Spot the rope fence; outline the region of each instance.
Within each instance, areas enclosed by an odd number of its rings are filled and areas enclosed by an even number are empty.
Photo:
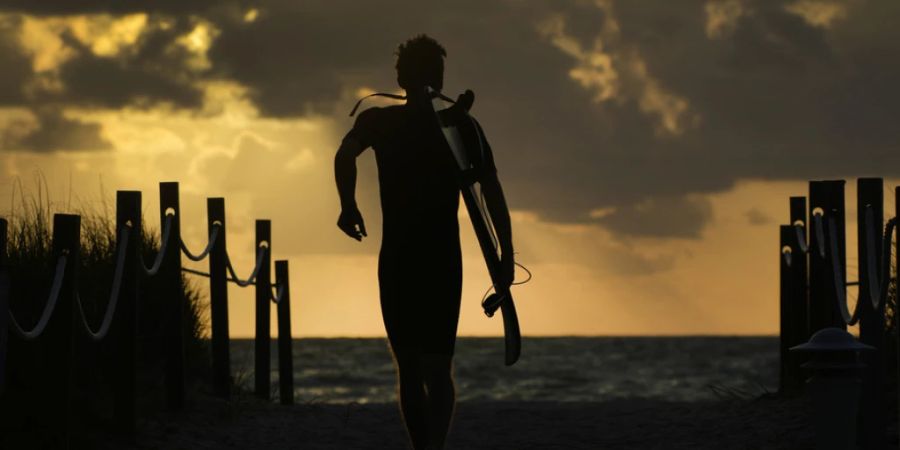
[[[847,269],[844,180],[810,181],[808,197],[790,197],[790,225],[782,225],[779,247],[780,279],[780,392],[798,393],[804,384],[804,355],[788,352],[789,348],[805,342],[817,331],[830,327],[845,329],[849,326],[859,326],[859,340],[877,350],[860,356],[866,367],[861,380],[862,391],[859,413],[859,436],[864,448],[873,448],[874,439],[884,434],[887,405],[885,398],[885,361],[891,360],[884,353],[887,348],[900,349],[900,340],[886,347],[887,339],[898,339],[896,334],[890,335],[885,325],[889,314],[893,315],[895,325],[900,313],[894,300],[892,311],[887,308],[889,294],[897,295],[890,285],[898,279],[892,275],[892,259],[899,255],[891,249],[900,247],[897,237],[897,216],[884,220],[883,180],[879,178],[859,178],[857,182],[856,204],[858,281],[847,281]],[[852,312],[848,301],[848,286],[857,286],[859,291]],[[895,195],[895,216],[900,213],[900,195]]]
[[[47,368],[72,379],[73,341],[82,330],[90,343],[111,342],[117,378],[112,388],[117,421],[133,435],[136,419],[136,365],[135,344],[137,340],[136,313],[140,283],[157,283],[164,293],[165,333],[158,341],[164,354],[166,402],[170,410],[180,410],[184,407],[185,375],[183,323],[186,306],[183,296],[182,273],[204,276],[210,280],[213,386],[217,395],[228,399],[231,385],[226,283],[230,282],[242,288],[253,285],[256,290],[256,394],[267,399],[270,395],[270,303],[276,303],[278,315],[279,366],[282,404],[293,404],[293,363],[292,359],[287,261],[275,261],[276,281],[272,281],[270,220],[256,220],[256,260],[252,272],[245,280],[237,276],[225,246],[224,198],[208,199],[209,234],[205,248],[197,254],[190,251],[181,236],[178,201],[178,183],[160,183],[161,238],[158,252],[149,268],[144,261],[141,222],[141,193],[136,191],[117,191],[117,211],[115,264],[108,300],[98,328],[91,326],[78,287],[76,271],[80,250],[80,216],[54,214],[53,245],[56,262],[49,294],[36,324],[26,331],[9,306],[14,279],[7,264],[7,221],[0,217],[0,307],[6,309],[0,321],[0,394],[5,390],[7,332],[24,341],[46,342],[46,349],[52,350]],[[55,411],[63,411],[55,416],[59,430],[68,430],[70,410],[61,404],[45,405]],[[181,255],[194,262],[209,260],[210,272],[181,267]],[[66,401],[70,383],[60,382],[54,387],[57,401]]]
[[[167,253],[168,245],[170,241],[170,236],[172,227],[172,223],[174,215],[166,213],[161,240],[161,246],[159,251],[151,266],[149,268],[145,265],[142,257],[138,259],[142,268],[146,275],[151,276],[155,276],[159,271],[162,266],[165,257]]]
[[[56,307],[59,297],[65,272],[67,261],[66,256],[60,256],[56,262],[54,279],[50,291],[49,296],[39,320],[33,328],[27,331],[19,324],[11,310],[8,310],[9,322],[14,332],[21,338],[25,340],[34,340],[42,335]],[[0,295],[8,296],[10,289],[8,285]],[[4,303],[8,304],[8,298]],[[8,276],[3,278],[8,280]]]
[[[226,256],[226,266],[233,282],[241,287],[245,287],[255,283],[259,270],[268,251],[268,247],[259,247],[257,251],[257,259],[253,270],[247,279],[243,281],[237,276],[231,261],[231,258]]]
[[[195,262],[199,262],[206,258],[213,247],[215,243],[221,228],[221,223],[216,222],[212,233],[209,237],[207,245],[202,252],[196,255],[191,252],[182,239],[181,244],[181,248],[184,255],[189,259]]]
[[[873,221],[874,214],[872,205],[865,205],[865,229],[867,253],[867,275],[868,279],[866,295],[875,309],[879,309],[885,300],[891,278],[890,273],[890,248],[897,218],[892,218],[886,223],[883,236],[882,260],[879,265],[876,254],[875,236],[879,233]],[[815,256],[829,263],[832,271],[831,278],[834,284],[834,291],[838,297],[837,304],[846,325],[852,326],[856,325],[859,319],[859,303],[857,302],[852,315],[847,304],[846,287],[860,285],[860,281],[844,281],[843,272],[837,257],[826,258],[826,246],[832,255],[839,255],[838,242],[834,237],[838,234],[836,220],[833,216],[828,219],[828,239],[823,229],[821,213],[814,213],[813,218],[813,224],[818,243],[819,251],[815,252]],[[798,248],[800,255],[812,253],[805,242],[805,237],[802,225],[795,225]],[[782,255],[785,263],[788,267],[792,267],[794,249],[789,246],[782,246]],[[880,274],[877,267],[881,267]]]
[[[88,322],[80,296],[79,291],[76,287],[74,291],[79,313],[84,329],[92,340],[96,342],[102,340],[107,334],[111,325],[121,291],[122,279],[125,266],[125,257],[128,250],[129,230],[124,227],[119,234],[117,245],[118,248],[113,282],[107,307],[102,323],[98,331],[94,332]]]

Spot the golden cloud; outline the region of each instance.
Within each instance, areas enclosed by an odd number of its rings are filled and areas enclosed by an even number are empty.
[[[786,11],[797,15],[804,19],[809,25],[827,29],[831,28],[835,21],[846,18],[847,14],[847,6],[845,2],[825,1],[799,0],[785,6]]]
[[[711,39],[721,39],[733,33],[737,25],[738,20],[747,12],[746,8],[741,0],[713,0],[706,3],[704,9],[706,16],[706,20],[705,29],[707,37]]]
[[[659,81],[649,73],[646,63],[636,48],[623,48],[620,42],[619,27],[609,2],[600,1],[596,4],[607,13],[600,34],[593,39],[591,48],[587,49],[572,35],[567,32],[565,16],[553,15],[538,25],[538,32],[559,50],[576,61],[575,66],[569,70],[568,76],[585,89],[594,92],[593,101],[597,103],[636,101],[641,112],[657,118],[655,129],[658,136],[678,136],[686,130],[699,124],[699,115],[692,112],[687,99],[665,89]]]

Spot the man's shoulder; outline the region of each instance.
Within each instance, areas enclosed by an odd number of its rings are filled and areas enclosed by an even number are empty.
[[[368,108],[359,114],[355,126],[357,128],[363,128],[375,130],[386,131],[397,128],[403,120],[403,105],[392,105],[390,106],[379,107],[377,106]]]
[[[359,118],[374,119],[396,116],[401,114],[403,110],[403,105],[390,105],[388,106],[376,106],[370,107],[362,111],[358,115]]]

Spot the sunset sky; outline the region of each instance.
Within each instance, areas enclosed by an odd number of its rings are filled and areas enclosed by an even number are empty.
[[[397,92],[393,52],[402,40],[422,32],[434,36],[447,48],[445,92],[451,96],[470,88],[477,94],[473,112],[486,129],[512,212],[516,258],[534,273],[534,281],[515,290],[524,335],[765,334],[777,332],[778,224],[787,221],[789,195],[805,195],[809,179],[848,178],[848,216],[855,217],[855,176],[886,177],[886,202],[893,206],[893,186],[900,183],[900,4],[895,0],[686,1],[646,0],[611,1],[494,0],[377,2],[338,0],[185,1],[1,0],[0,13],[0,214],[9,215],[15,179],[34,192],[36,174],[44,174],[58,212],[113,203],[116,189],[143,190],[147,223],[158,229],[158,182],[181,182],[183,238],[195,252],[206,243],[205,197],[226,197],[229,252],[243,277],[252,266],[254,218],[272,219],[274,258],[290,260],[295,336],[383,336],[377,292],[376,265],[381,232],[375,162],[371,150],[360,157],[359,203],[371,236],[360,245],[335,228],[339,207],[332,170],[334,152],[353,121],[347,115],[357,98],[375,91]],[[484,318],[478,303],[490,283],[466,218],[462,216],[465,273],[460,335],[499,335],[501,320]],[[231,334],[246,337],[253,333],[252,292],[231,287]],[[849,277],[855,277],[855,239],[849,239]]]

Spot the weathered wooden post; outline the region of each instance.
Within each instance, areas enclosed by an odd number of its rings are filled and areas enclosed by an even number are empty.
[[[255,312],[256,316],[255,327],[255,393],[258,397],[269,399],[271,386],[270,379],[270,313],[271,291],[271,255],[272,251],[271,236],[271,222],[267,220],[256,220],[256,251],[260,252],[263,247],[267,250],[262,259],[261,266],[258,270],[255,287]]]
[[[839,270],[843,272],[842,279],[846,280],[844,180],[831,180],[827,181],[810,181],[810,241],[811,241],[809,306],[810,310],[810,334],[827,327],[847,329],[840,311],[837,302],[838,297],[833,278],[832,258],[837,258]],[[838,250],[837,254],[832,254],[829,243],[830,236],[828,222],[832,219],[836,222],[835,237]],[[816,229],[815,214],[821,214],[821,231]],[[824,238],[824,249],[819,248],[818,235],[820,231]],[[820,250],[825,252],[825,259],[819,257]]]
[[[56,305],[41,337],[45,356],[44,374],[40,377],[44,382],[42,386],[46,396],[45,417],[60,434],[61,441],[68,445],[71,430],[70,423],[72,408],[71,398],[74,378],[72,371],[74,367],[74,326],[76,318],[74,308],[77,271],[80,251],[80,215],[54,214],[53,225],[52,251],[54,267],[61,256],[66,256],[66,261],[63,278]]]
[[[212,351],[213,388],[215,394],[224,398],[230,398],[230,364],[228,319],[227,259],[225,207],[223,198],[209,198],[207,202],[208,214],[208,228],[210,236],[216,226],[220,227],[217,239],[209,256],[210,284],[210,296]]]
[[[795,305],[795,334],[792,338],[793,345],[799,345],[807,341],[811,336],[809,325],[808,270],[808,255],[795,253],[792,264],[794,279],[798,281],[797,290],[798,299]],[[808,247],[809,225],[807,221],[807,207],[806,196],[790,197],[790,216],[791,224],[795,226],[796,241],[794,245],[799,252],[803,253],[801,245]],[[799,371],[799,361],[795,366]],[[794,357],[795,362],[800,360]]]
[[[780,297],[779,308],[780,312],[779,367],[779,392],[783,393],[787,391],[790,366],[789,360],[790,356],[791,336],[793,332],[793,305],[794,299],[792,293],[793,284],[792,273],[793,259],[801,255],[794,253],[791,243],[796,239],[796,234],[792,225],[780,225],[779,230],[779,249]]]
[[[6,219],[0,217],[0,397],[5,391],[5,384],[7,353],[8,340],[9,336],[8,327],[8,319],[10,288],[10,280],[8,272],[6,256],[7,252],[7,241],[8,223]]]
[[[825,301],[828,272],[829,268],[821,254],[827,250],[823,246],[827,247],[827,243],[820,242],[820,236],[824,236],[827,224],[824,217],[825,211],[829,208],[826,203],[825,186],[824,181],[810,181],[809,186],[809,208],[808,212],[809,236],[809,302],[808,333],[813,334],[818,330],[827,326],[826,314],[823,310],[826,305]]]
[[[141,254],[142,242],[141,191],[117,191],[116,228],[118,234],[125,228],[128,234],[124,264],[118,302],[106,341],[114,359],[114,418],[118,430],[133,439],[136,429],[136,392],[137,360],[136,356],[137,336],[137,306],[139,297],[140,263],[137,259]],[[116,255],[120,251],[118,247],[124,244],[117,241]]]
[[[180,241],[181,243],[180,222],[179,191],[177,182],[162,182],[160,186],[160,220],[162,237],[164,236],[167,216],[172,215],[168,237],[164,243],[161,238],[160,251],[165,250],[160,271],[156,276],[167,294],[165,298],[165,335],[164,342],[166,358],[166,369],[165,376],[167,405],[170,410],[182,410],[184,406],[185,392],[184,318],[186,307],[182,286]]]
[[[782,373],[780,388],[783,393],[796,393],[801,389],[803,382],[801,364],[805,359],[804,355],[788,351],[789,348],[804,343],[809,339],[807,281],[808,277],[807,273],[806,234],[806,197],[790,197],[790,212],[791,226],[782,232],[784,242],[782,247],[787,246],[791,255],[791,263],[785,275],[789,282],[784,291],[782,310]]]
[[[895,302],[894,319],[896,324],[900,314],[900,223],[895,229],[894,267],[896,271],[894,274],[895,290]],[[900,219],[900,186],[896,186],[894,194],[895,196],[895,218]],[[900,329],[896,331],[896,340],[895,345],[897,349],[897,373],[900,378]],[[897,406],[900,407],[900,389],[896,389],[898,390]],[[900,429],[900,414],[898,414],[898,429]],[[900,328],[898,323],[897,327]]]
[[[860,406],[858,428],[862,449],[875,449],[883,447],[886,410],[886,404],[884,400],[883,351],[885,301],[876,308],[869,294],[873,283],[878,291],[882,266],[883,180],[879,178],[859,178],[857,182],[857,205],[859,276],[859,336],[862,343],[873,347],[876,351],[861,353],[861,361],[867,366],[863,373],[862,394]],[[868,239],[874,240],[873,256],[869,254]],[[871,220],[871,230],[866,219],[868,214]],[[873,280],[869,275],[870,271],[877,274]],[[869,267],[870,258],[874,263],[874,267]]]
[[[293,371],[290,302],[289,268],[288,261],[280,260],[275,262],[276,282],[281,294],[277,308],[278,336],[279,364],[279,387],[281,404],[286,405],[293,404]]]

